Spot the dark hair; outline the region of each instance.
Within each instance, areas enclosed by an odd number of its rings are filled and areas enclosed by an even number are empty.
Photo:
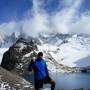
[[[40,51],[37,55],[37,57],[42,57],[43,55],[42,51],[41,53]]]

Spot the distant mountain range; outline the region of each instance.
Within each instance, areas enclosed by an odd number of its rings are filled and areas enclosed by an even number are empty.
[[[69,67],[73,68],[71,67],[76,67],[77,69],[77,67],[81,68],[82,67],[86,67],[90,66],[89,62],[90,62],[89,58],[90,56],[90,37],[89,35],[81,34],[77,35],[79,34],[66,34],[50,33],[39,33],[38,37],[27,36],[27,38],[24,34],[24,33],[19,35],[17,39],[15,36],[15,33],[11,33],[13,34],[7,37],[9,38],[4,39],[4,42],[2,46],[3,47],[7,46],[8,48],[10,49],[7,51],[13,50],[13,55],[11,56],[15,56],[13,60],[17,60],[15,62],[18,60],[19,64],[26,69],[27,67],[25,67],[24,62],[26,62],[27,63],[26,66],[27,66],[28,63],[29,63],[32,56],[30,56],[32,51],[33,54],[33,49],[36,53],[40,51],[44,52],[44,57],[47,62],[49,70],[52,71],[61,71],[63,72],[68,70],[63,68],[65,68],[65,67],[69,68]],[[9,46],[8,47],[7,44],[8,43]],[[21,63],[22,61],[22,65]]]
[[[14,77],[15,80],[17,80],[17,83],[21,81],[25,82],[23,86],[22,83],[18,84],[22,86],[23,87],[19,87],[22,88],[27,86],[24,86],[28,83],[28,85],[30,84],[27,82],[23,79],[22,78],[18,79],[18,76],[14,76],[12,73],[22,76],[27,75],[29,74],[28,69],[28,65],[33,58],[33,61],[36,57],[38,52],[41,51],[44,53],[44,58],[47,64],[50,73],[51,72],[81,72],[79,71],[83,68],[87,68],[90,67],[90,37],[89,35],[81,34],[67,34],[49,33],[39,33],[38,37],[27,36],[23,34],[21,34],[17,37],[16,38],[15,33],[12,33],[12,34],[8,36],[9,35],[0,34],[0,61],[2,68],[0,66],[0,77],[4,76],[0,80],[0,89],[5,89],[5,87],[6,86],[7,86],[6,88],[20,88],[15,84],[14,83],[12,87],[11,86]],[[4,71],[6,70],[2,69],[4,68],[10,71],[11,72]],[[27,88],[31,88],[33,86],[31,85]],[[5,78],[6,76],[5,76],[7,72],[7,78]],[[9,77],[12,77],[10,80]],[[5,81],[6,83],[3,82]],[[12,81],[10,81],[11,79]]]
[[[0,33],[0,47],[10,47],[17,39],[15,35],[15,32],[14,32],[10,35],[8,35]]]

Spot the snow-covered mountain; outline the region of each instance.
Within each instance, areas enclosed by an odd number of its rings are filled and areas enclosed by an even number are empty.
[[[2,33],[0,33],[0,48],[2,45],[3,42],[4,44],[5,35]]]
[[[40,33],[38,37],[36,38],[30,37],[32,36],[26,37],[20,37],[19,35],[19,37],[15,43],[10,47],[8,51],[13,50],[13,52],[11,56],[15,56],[16,57],[12,59],[18,61],[19,59],[18,63],[19,62],[16,68],[19,67],[22,69],[19,71],[26,71],[27,66],[30,61],[30,60],[32,57],[33,49],[36,53],[40,51],[44,52],[44,57],[47,63],[48,67],[48,68],[51,72],[55,72],[57,71],[61,72],[66,71],[73,71],[73,70],[75,71],[78,67],[86,67],[90,66],[90,59],[89,61],[90,55],[90,37],[89,35],[79,34],[80,35],[74,34],[66,34],[50,33]],[[4,52],[6,50],[5,48]],[[11,61],[13,60],[11,59],[10,59]],[[3,55],[2,53],[1,56]],[[13,34],[12,36],[14,36]],[[75,68],[76,66],[76,69]],[[16,70],[17,72],[17,69]]]
[[[11,35],[7,35],[3,33],[0,33],[0,48],[4,48],[5,47],[6,48],[7,46],[7,48],[11,46],[17,39],[15,35],[15,33],[14,31]]]
[[[90,66],[90,37],[89,35],[79,34],[81,35],[74,34],[68,35],[70,34],[56,34],[50,33],[52,34],[47,34],[43,33],[45,34],[40,34],[40,40],[42,44],[40,45],[42,46],[38,45],[39,50],[45,52],[47,52],[60,64],[71,67],[85,67]]]
[[[9,50],[4,53],[2,60],[2,67],[6,69],[11,70],[13,69],[14,71],[15,72],[19,74],[20,75],[22,75],[28,73],[28,68],[27,70],[28,64],[29,64],[31,59],[34,57],[36,57],[38,51],[39,52],[38,48],[39,49],[38,47],[37,49],[37,45],[41,45],[41,43],[37,41],[40,41],[35,38],[31,38],[31,40],[29,36],[29,40],[27,37],[27,39],[23,38],[19,38],[16,42],[16,43],[13,44],[9,49]],[[57,67],[52,60],[52,55],[51,57],[48,53],[44,52],[44,58],[49,61],[47,61],[47,62],[49,70],[52,71],[61,71],[57,69],[60,69],[58,68]],[[5,62],[7,63],[4,63]]]

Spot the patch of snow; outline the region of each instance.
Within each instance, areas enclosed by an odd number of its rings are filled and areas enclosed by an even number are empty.
[[[1,75],[0,77],[0,90],[11,90],[11,88],[9,84],[10,83],[4,82],[1,80]],[[14,89],[13,88],[13,90],[14,90]]]
[[[18,46],[20,46],[20,50],[21,50],[27,46],[22,43],[19,43]]]
[[[9,48],[0,48],[0,63],[1,65],[3,55]]]
[[[74,35],[70,38],[65,39],[69,42],[65,43],[64,43],[58,46],[58,43],[62,41],[60,40],[56,41],[54,45],[52,45],[49,43],[45,44],[43,43],[42,45],[38,46],[40,52],[41,51],[46,52],[50,53],[50,54],[59,64],[63,64],[63,65],[71,67],[76,67],[74,66],[79,67],[83,67],[90,66],[90,56],[89,58],[90,54],[90,37],[87,38],[78,36],[76,35]],[[48,66],[49,64],[49,67],[53,67],[52,66],[49,62]],[[86,59],[88,56],[88,62]],[[79,62],[80,61],[82,62]],[[77,62],[79,63],[76,63]],[[81,63],[83,64],[80,64]]]
[[[24,55],[23,57],[29,57],[31,55],[31,51],[30,53]]]
[[[45,89],[41,89],[44,90],[52,90],[49,88],[43,88]]]
[[[28,57],[34,52],[32,51],[29,53],[24,55],[23,57]]]

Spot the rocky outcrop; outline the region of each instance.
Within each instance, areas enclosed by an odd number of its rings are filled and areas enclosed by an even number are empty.
[[[4,86],[5,90],[34,90],[34,88],[30,82],[28,82],[19,76],[14,73],[13,74],[10,72],[0,67],[0,77],[1,75],[0,84],[1,82],[5,84],[5,83],[9,85],[5,85],[5,88]]]
[[[28,56],[28,58],[24,57],[24,55],[25,55],[32,52],[32,51],[37,50],[37,46],[35,40],[31,40],[33,39],[29,40],[23,38],[19,38],[16,42],[16,43],[11,46],[8,51],[4,53],[1,65],[2,67],[8,70],[13,70],[18,73],[21,74],[26,73],[27,67],[30,62],[32,56]]]

